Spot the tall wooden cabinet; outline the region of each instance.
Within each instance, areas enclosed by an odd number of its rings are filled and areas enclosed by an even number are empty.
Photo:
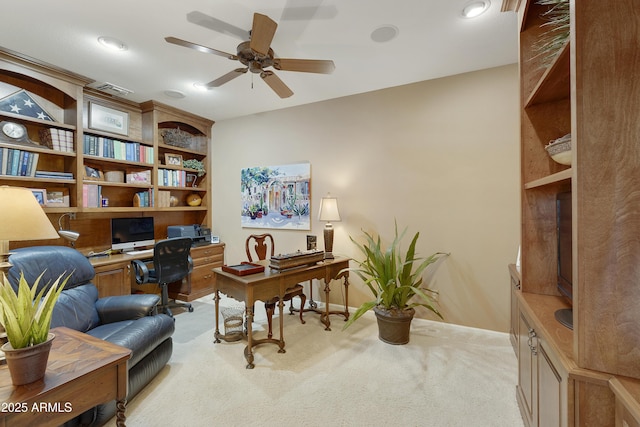
[[[505,5],[516,8],[519,16],[520,42],[521,158],[522,189],[521,193],[522,249],[520,291],[516,291],[518,321],[511,319],[517,327],[520,378],[517,395],[523,418],[528,425],[614,425],[621,394],[611,383],[615,378],[626,377],[633,384],[640,376],[640,187],[640,85],[637,81],[637,71],[640,67],[640,16],[636,0],[605,2],[597,0],[570,0],[570,39],[548,66],[544,67],[534,47],[544,30],[542,15],[548,8],[533,1],[505,1]],[[572,193],[573,231],[573,331],[561,326],[554,318],[553,311],[568,306],[556,289],[557,263],[556,195],[569,189]],[[572,135],[572,166],[564,166],[551,160],[544,148],[550,141],[569,133]],[[623,402],[640,397],[628,386]],[[543,417],[554,413],[552,422]]]
[[[156,240],[167,238],[167,226],[197,224],[212,228],[210,210],[211,177],[207,172],[211,164],[211,130],[213,121],[152,101],[140,104],[89,88],[91,79],[49,65],[15,52],[0,49],[0,122],[12,122],[25,127],[32,144],[22,144],[0,136],[0,185],[29,187],[50,195],[43,207],[56,230],[59,225],[80,232],[80,237],[74,245],[83,253],[103,251],[111,247],[110,219],[114,217],[153,216]],[[131,275],[126,262],[103,263],[101,259],[96,278],[102,296],[130,292]],[[190,287],[199,297],[211,287],[205,276],[190,279]],[[38,245],[67,245],[66,240],[61,239],[11,243],[11,248]],[[222,264],[224,244],[218,244],[215,266]],[[204,167],[199,169],[182,164],[187,160],[195,161]],[[6,168],[9,157],[13,168]]]

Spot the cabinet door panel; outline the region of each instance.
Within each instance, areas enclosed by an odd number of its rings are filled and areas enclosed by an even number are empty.
[[[95,271],[94,283],[98,289],[99,297],[122,295],[130,294],[130,275],[129,273],[130,267],[129,263],[122,263],[96,268]]]
[[[561,397],[561,393],[562,379],[555,368],[546,351],[542,342],[539,347],[538,362],[538,417],[540,426],[561,426],[561,406],[563,401]]]
[[[520,311],[518,330],[519,328],[518,376],[518,388],[520,408],[526,424],[530,426],[537,426],[535,400],[537,389],[535,357],[530,347],[535,338],[529,335],[533,331],[527,318]]]

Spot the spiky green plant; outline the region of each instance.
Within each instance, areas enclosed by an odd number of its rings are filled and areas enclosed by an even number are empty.
[[[546,68],[551,64],[559,52],[568,41],[570,34],[570,0],[537,0],[537,4],[548,7],[548,9],[541,16],[545,22],[540,26],[545,30],[533,47],[539,53],[534,57],[541,57],[541,65]]]
[[[422,286],[423,282],[422,274],[427,267],[437,261],[441,257],[449,254],[437,252],[426,258],[420,258],[416,256],[415,249],[419,235],[419,231],[415,234],[404,256],[401,251],[400,244],[407,231],[406,227],[399,236],[397,222],[395,222],[395,237],[388,249],[383,249],[380,237],[375,238],[365,231],[366,244],[360,244],[350,237],[351,241],[355,244],[365,257],[363,261],[354,261],[359,267],[347,269],[360,277],[376,299],[362,304],[348,320],[343,329],[347,328],[366,312],[377,306],[381,306],[388,310],[396,309],[402,310],[418,306],[422,306],[435,313],[438,317],[443,318],[441,314],[435,306],[435,302],[433,298],[437,291]],[[416,296],[418,301],[410,302]]]
[[[37,293],[38,284],[44,273],[44,271],[30,287],[21,272],[17,294],[3,272],[0,287],[0,322],[6,331],[8,340],[14,349],[19,349],[42,343],[47,340],[54,306],[70,275],[62,281],[63,273],[50,287],[44,287]]]

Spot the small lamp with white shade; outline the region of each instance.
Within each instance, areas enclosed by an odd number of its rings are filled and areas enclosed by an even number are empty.
[[[319,212],[318,216],[320,221],[326,221],[324,232],[325,259],[335,259],[332,253],[333,247],[333,238],[334,232],[332,222],[340,221],[341,220],[338,208],[337,198],[331,197],[328,193],[327,196],[321,199]]]

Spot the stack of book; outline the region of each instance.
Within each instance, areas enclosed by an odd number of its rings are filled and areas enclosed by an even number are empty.
[[[60,179],[67,179],[71,180],[74,178],[72,172],[45,171],[39,170],[38,169],[35,173],[35,177],[37,178]]]
[[[74,143],[73,145],[74,134],[72,131],[68,130],[53,128],[43,129],[39,132],[41,142],[45,144],[48,147],[56,151],[69,152],[74,152]]]
[[[39,153],[9,148],[0,148],[0,175],[23,176],[33,177],[35,174],[39,156]]]

